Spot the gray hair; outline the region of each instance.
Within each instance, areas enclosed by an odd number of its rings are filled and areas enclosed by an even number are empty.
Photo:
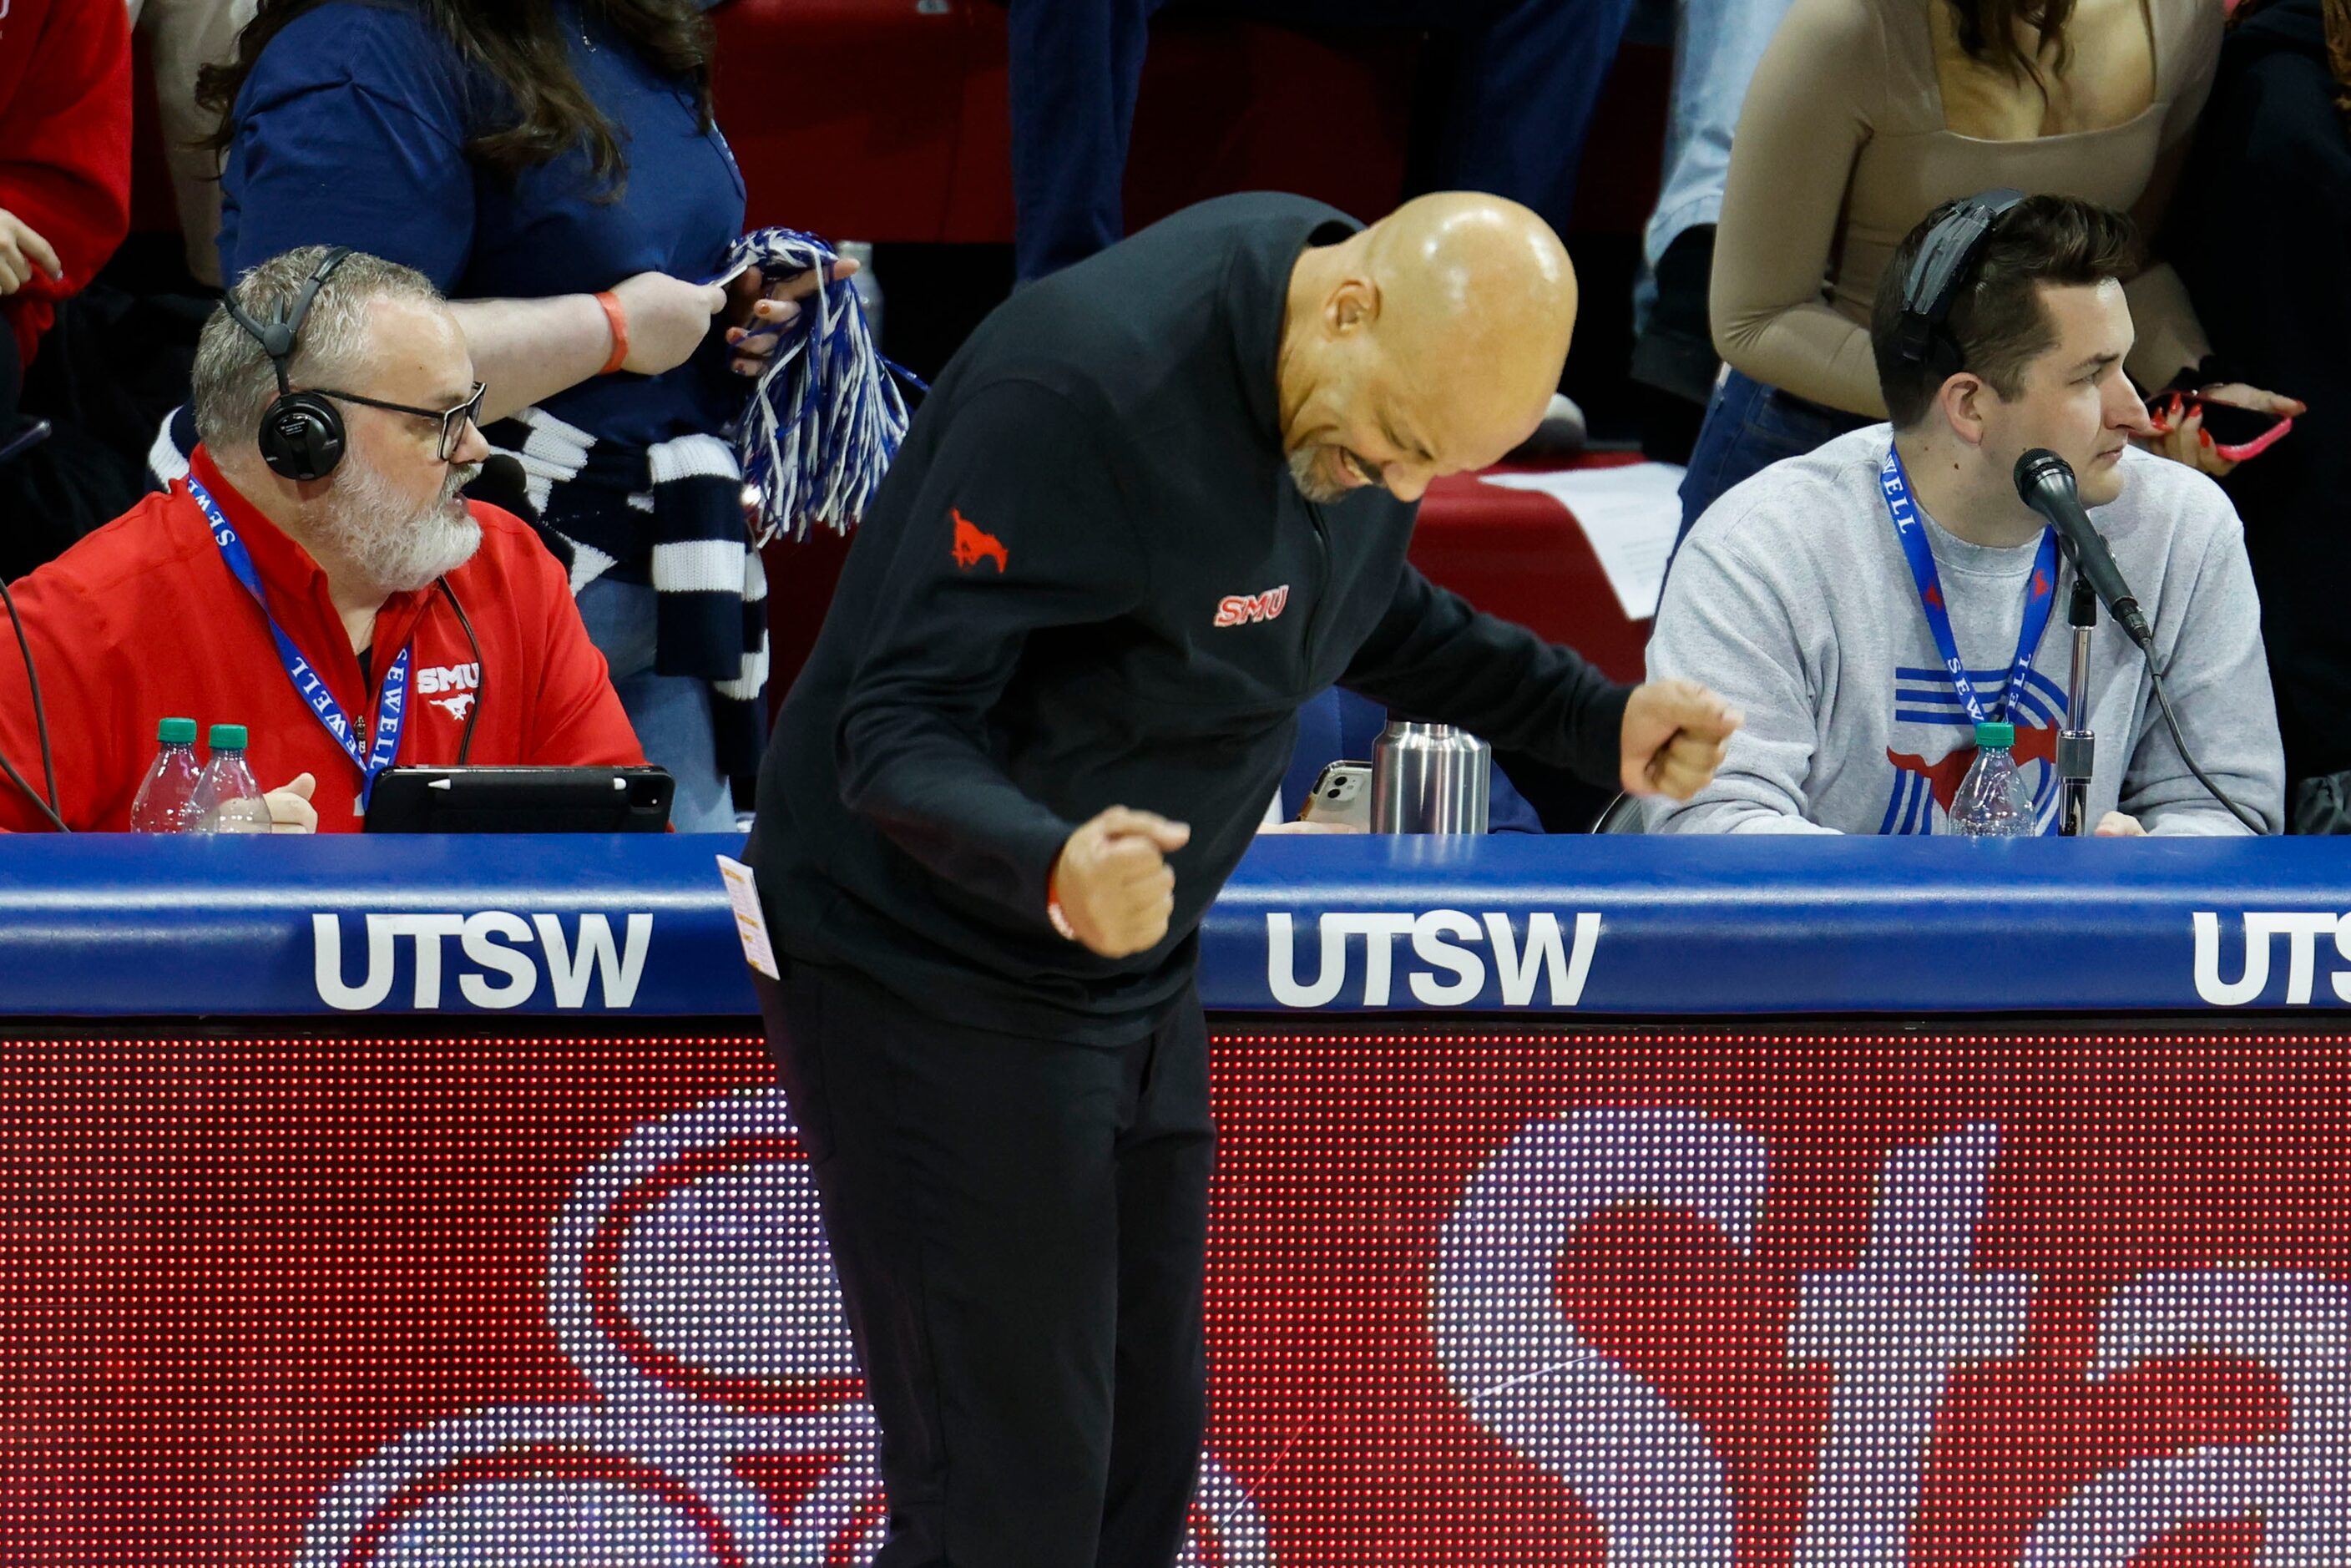
[[[440,302],[443,297],[428,278],[415,269],[355,251],[344,258],[318,292],[303,321],[288,365],[289,382],[295,390],[360,380],[370,365],[369,312],[375,300],[389,298]],[[215,308],[200,336],[193,373],[193,414],[200,439],[214,451],[255,444],[265,412],[278,394],[276,369],[260,341],[233,319],[225,308]],[[326,246],[307,246],[285,252],[254,267],[234,285],[233,296],[245,313],[266,324],[283,316],[329,250]]]

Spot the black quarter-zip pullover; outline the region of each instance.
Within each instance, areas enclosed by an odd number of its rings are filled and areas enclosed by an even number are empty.
[[[1613,782],[1626,693],[1578,658],[1429,584],[1405,559],[1416,507],[1374,487],[1325,506],[1305,501],[1289,475],[1278,413],[1277,363],[1291,270],[1304,246],[1340,240],[1360,225],[1334,209],[1292,195],[1252,194],[1203,203],[1013,297],[977,329],[933,389],[860,530],[815,651],[783,707],[760,777],[752,858],[778,945],[795,959],[858,970],[919,1008],[965,1025],[1105,1043],[1140,1037],[1184,992],[1196,961],[1197,923],[1244,852],[1288,764],[1299,705],[1332,683]],[[1191,841],[1174,855],[1175,915],[1159,946],[1124,959],[1102,958],[1055,934],[1047,918],[1048,875],[1075,827],[1113,804],[1189,822]]]

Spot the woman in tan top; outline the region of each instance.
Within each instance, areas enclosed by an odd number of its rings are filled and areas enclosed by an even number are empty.
[[[1711,403],[1683,489],[1685,528],[1723,491],[1767,465],[1884,416],[1867,327],[1881,274],[1903,235],[1941,202],[1998,186],[2077,196],[2134,214],[2144,234],[2154,232],[2187,152],[2216,64],[2223,18],[2220,0],[2047,0],[2039,13],[2014,0],[1796,0],[1752,81],[1733,144],[1713,273],[1710,309],[1714,338],[1729,368]],[[2210,352],[2182,286],[2168,266],[2153,265],[2127,286],[2138,340],[2127,368],[2142,387],[2163,387]],[[2186,423],[2160,448],[2210,472],[2226,468]],[[2230,401],[2262,403],[2271,394],[2233,388]]]

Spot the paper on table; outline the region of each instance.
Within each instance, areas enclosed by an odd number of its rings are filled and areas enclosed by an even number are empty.
[[[1685,471],[1679,465],[1642,463],[1625,465],[1484,476],[1485,483],[1502,487],[1550,495],[1572,513],[1590,543],[1627,619],[1637,621],[1654,618],[1682,513],[1677,491]]]
[[[752,868],[730,857],[719,854],[716,859],[747,963],[756,970],[776,979],[781,978],[767,928]]]

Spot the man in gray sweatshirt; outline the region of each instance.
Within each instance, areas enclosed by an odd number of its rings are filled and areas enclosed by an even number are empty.
[[[2053,831],[2059,794],[2053,758],[2071,659],[2064,606],[2074,575],[2011,477],[2021,454],[2043,446],[2064,457],[2123,576],[2153,623],[2155,649],[2190,751],[2218,786],[2274,831],[2282,822],[2283,755],[2241,524],[2222,492],[2205,476],[2129,445],[2154,429],[2121,365],[2134,335],[2120,284],[2137,248],[2128,218],[2073,198],[2034,196],[2005,210],[1959,267],[1936,351],[1904,350],[1906,282],[1928,235],[1959,203],[1932,214],[1897,251],[1879,292],[1873,342],[1892,423],[1858,430],[1766,470],[1719,497],[1689,533],[1674,562],[1648,650],[1649,678],[1703,681],[1746,716],[1714,780],[1687,802],[1645,802],[1649,831],[1921,833],[1939,831],[1974,752],[1973,720],[2006,718],[2044,831]],[[2103,612],[2089,659],[2089,725],[2098,738],[2087,813],[2100,835],[2242,833],[2246,831],[2194,778],[2166,727],[2140,653]]]

